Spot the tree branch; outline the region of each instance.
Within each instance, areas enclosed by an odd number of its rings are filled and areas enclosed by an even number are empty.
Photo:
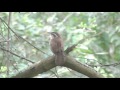
[[[22,59],[26,59],[25,60],[30,62],[33,63],[34,63],[34,62],[26,58],[20,56],[12,52],[1,47],[0,48],[0,49],[10,53]]]
[[[17,37],[25,41],[30,45],[44,54],[48,56],[49,56],[49,55],[38,48],[28,41],[20,36],[13,30],[11,28],[1,17],[0,20],[4,22],[5,26],[7,25],[7,28],[11,30]]]
[[[106,31],[104,30],[92,36],[85,37],[84,39],[80,40],[76,43],[66,49],[65,52],[67,54],[73,50],[79,43],[82,43],[86,40],[91,38],[96,37],[100,35]]]
[[[50,57],[44,60],[40,61],[37,62],[29,67],[25,70],[21,72],[20,72],[14,76],[10,77],[13,78],[28,78],[33,77],[39,74],[47,71],[55,67],[56,66],[54,62],[54,57],[52,57],[54,56]]]
[[[21,72],[20,72],[14,76],[10,77],[13,78],[28,78],[33,77],[39,74],[47,71],[55,67],[56,67],[54,59],[56,57],[52,56],[50,57],[47,58],[47,59],[37,62],[29,67],[25,70]],[[91,78],[104,78],[101,74],[97,72],[93,69],[92,68],[81,63],[79,63],[73,58],[69,56],[66,56],[65,60],[65,64],[63,66],[67,67],[78,72],[83,74]]]
[[[118,63],[106,64],[94,65],[88,64],[89,66],[96,67],[102,67],[115,66],[120,65],[120,62],[116,62]]]
[[[10,53],[8,51],[7,56],[7,63],[6,61],[7,67],[7,75],[9,75],[9,66],[10,60],[9,62],[10,57]],[[8,40],[7,45],[7,50],[10,50],[10,44],[9,40],[10,36],[10,31],[8,27],[8,33],[7,42]],[[12,12],[9,12],[8,25],[9,26],[10,26],[11,16]]]
[[[92,68],[88,66],[86,66],[86,65],[76,61],[75,59],[70,56],[67,56],[67,58],[66,62],[64,66],[65,66],[71,69],[83,74],[91,78],[103,78],[103,76]]]

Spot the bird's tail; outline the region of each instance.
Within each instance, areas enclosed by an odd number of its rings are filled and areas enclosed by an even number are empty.
[[[56,55],[55,58],[55,63],[56,65],[61,66],[65,63],[65,57],[64,53],[60,53]]]

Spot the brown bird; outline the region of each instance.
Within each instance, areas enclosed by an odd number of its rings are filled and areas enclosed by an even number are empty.
[[[49,32],[51,36],[50,39],[50,44],[51,50],[55,55],[55,64],[59,66],[62,66],[64,63],[65,61],[64,58],[65,60],[64,55],[64,50],[63,41],[59,33],[55,32]]]

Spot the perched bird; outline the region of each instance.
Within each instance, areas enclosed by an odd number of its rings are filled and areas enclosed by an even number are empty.
[[[64,55],[65,57],[64,53],[64,50],[63,41],[59,33],[55,32],[49,32],[50,34],[50,43],[51,51],[54,53],[55,57],[55,64],[59,66],[62,66],[64,64],[65,60]]]

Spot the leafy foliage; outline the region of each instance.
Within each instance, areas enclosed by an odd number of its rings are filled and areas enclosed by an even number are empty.
[[[120,23],[120,17],[119,19],[120,13],[118,12],[38,12],[23,12],[17,13],[19,12],[13,12],[12,15],[11,19],[10,26],[14,32],[13,33],[10,29],[10,36],[9,41],[10,43],[9,48],[10,46],[10,51],[13,52],[21,57],[18,57],[3,50],[0,51],[0,77],[7,77],[13,75],[17,72],[23,70],[30,65],[31,65],[31,62],[29,62],[22,58],[23,57],[24,57],[34,62],[36,62],[45,58],[51,55],[53,55],[52,54],[49,48],[49,38],[46,32],[51,31],[56,31],[62,34],[65,44],[64,43],[65,49],[70,46],[78,42],[78,41],[87,37],[91,37],[86,39],[83,43],[79,43],[75,49],[70,53],[70,55],[80,62],[85,63],[91,66],[106,77],[120,77],[119,75],[120,73],[119,68],[120,66],[113,63],[119,63],[120,61],[120,29],[119,25]],[[7,49],[8,45],[8,43],[3,41],[8,41],[8,28],[2,20],[0,20],[0,47]],[[71,71],[65,68],[58,67],[58,74],[62,77],[83,77],[83,75],[73,71]],[[8,23],[9,13],[7,12],[1,12],[0,16],[4,21]],[[38,77],[55,77],[55,75],[49,71],[45,73],[44,73]],[[30,42],[33,46],[32,46],[27,42]],[[38,48],[36,48],[32,47],[34,46]],[[77,76],[76,74],[72,73],[77,73]],[[55,71],[54,69],[51,70]],[[98,35],[96,36],[93,35]],[[109,64],[114,64],[112,65]]]

